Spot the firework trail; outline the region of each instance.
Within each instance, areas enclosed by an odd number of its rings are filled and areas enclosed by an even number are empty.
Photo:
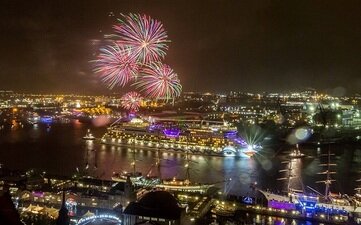
[[[177,75],[168,65],[157,62],[153,62],[153,63],[146,65],[142,68],[140,73],[141,75],[137,81],[134,84],[136,87],[146,94],[147,98],[148,97],[159,99],[164,99],[167,101],[176,97],[180,96],[181,91],[182,87],[179,80]]]
[[[112,90],[115,86],[124,86],[135,78],[138,74],[140,67],[137,61],[135,56],[129,48],[116,44],[110,47],[110,45],[100,49],[100,53],[95,61],[95,66],[94,71],[99,74],[103,82]]]
[[[142,100],[143,99],[139,93],[133,91],[127,93],[121,97],[121,104],[123,108],[130,111],[135,112],[139,110],[140,104]]]
[[[115,33],[116,41],[118,44],[130,47],[141,63],[148,63],[154,61],[160,61],[165,57],[169,42],[167,34],[163,27],[162,23],[157,20],[153,19],[149,16],[137,14],[130,14],[128,15],[122,15],[123,19],[118,19],[119,23],[113,26]]]

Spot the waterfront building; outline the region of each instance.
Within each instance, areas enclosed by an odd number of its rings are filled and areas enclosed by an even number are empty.
[[[124,218],[123,225],[146,224],[153,223],[161,225],[179,225],[183,224],[185,210],[179,206],[178,202],[173,195],[168,192],[164,191],[150,191],[143,196],[139,201],[132,202],[125,208],[124,213]]]
[[[65,198],[66,207],[69,211],[69,215],[74,216],[80,216],[89,210],[94,212],[96,211],[111,212],[115,209],[120,208],[120,212],[126,206],[128,202],[134,199],[134,190],[130,184],[122,182],[117,183],[110,181],[105,181],[93,179],[87,179],[88,182],[77,183],[77,186],[72,186],[66,185]],[[56,188],[44,188],[36,190],[22,190],[17,193],[18,200],[20,208],[26,208],[30,205],[38,205],[41,207],[59,207],[62,202],[62,198],[61,195]],[[99,186],[94,184],[99,183]]]

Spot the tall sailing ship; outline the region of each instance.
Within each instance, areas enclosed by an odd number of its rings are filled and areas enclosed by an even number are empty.
[[[319,165],[326,169],[318,174],[325,176],[325,179],[317,182],[325,184],[325,193],[323,194],[310,187],[307,187],[313,192],[307,192],[304,190],[297,190],[292,188],[290,184],[292,179],[298,178],[293,174],[292,161],[296,159],[290,159],[288,170],[282,170],[283,172],[287,172],[287,176],[280,179],[281,180],[287,180],[287,191],[285,195],[275,194],[268,191],[258,190],[264,195],[268,202],[268,207],[273,208],[287,210],[297,210],[303,213],[337,215],[347,216],[349,214],[360,210],[358,206],[354,204],[351,198],[346,195],[334,194],[330,192],[330,185],[335,181],[331,176],[336,173],[331,168],[337,164],[331,163],[331,156],[333,156],[328,149],[328,153],[320,156],[327,157],[327,162]]]
[[[134,151],[133,152],[133,161],[131,162],[132,172],[128,172],[124,171],[120,173],[113,173],[112,180],[120,182],[125,182],[127,179],[129,177],[133,184],[139,187],[146,188],[152,188],[161,189],[169,191],[180,192],[188,192],[207,193],[208,189],[214,186],[214,184],[207,184],[195,183],[190,180],[190,165],[192,162],[187,151],[185,158],[185,162],[184,166],[186,169],[186,179],[179,179],[175,178],[169,179],[163,179],[161,173],[161,162],[162,162],[160,150],[158,148],[156,162],[144,177],[141,172],[136,171],[136,161]],[[155,167],[157,170],[157,175],[155,176],[152,175],[152,171]]]
[[[211,184],[195,183],[191,181],[190,177],[190,173],[191,165],[192,161],[190,159],[189,154],[187,151],[185,157],[185,162],[184,167],[186,168],[185,179],[177,179],[175,176],[173,179],[163,180],[165,179],[160,179],[160,183],[156,185],[156,188],[163,189],[169,191],[187,192],[191,192],[206,193],[210,188],[215,186],[215,184]],[[159,159],[158,163],[159,167],[161,166],[161,162]],[[160,173],[160,168],[159,169],[159,175]]]
[[[263,147],[258,143],[247,143],[245,140],[238,136],[236,127],[231,126],[227,123],[211,121],[201,121],[197,120],[185,121],[155,123],[151,123],[145,120],[138,118],[134,118],[129,121],[118,122],[110,126],[107,131],[101,139],[101,143],[113,145],[135,145],[144,148],[152,148],[156,149],[160,148],[165,151],[179,151],[197,154],[221,156],[228,156],[251,157],[255,154]]]

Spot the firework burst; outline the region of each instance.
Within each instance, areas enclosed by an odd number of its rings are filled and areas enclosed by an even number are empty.
[[[100,53],[95,61],[95,66],[94,71],[99,74],[103,82],[112,90],[115,86],[125,86],[129,82],[133,80],[137,75],[139,71],[140,67],[137,62],[136,58],[130,49],[120,45],[116,45],[112,46],[107,46],[100,49]]]
[[[122,107],[126,109],[127,110],[134,112],[138,111],[142,100],[143,99],[139,93],[133,91],[127,93],[121,97],[121,103]]]
[[[179,96],[181,92],[182,87],[179,80],[177,75],[168,65],[157,62],[152,63],[144,66],[141,71],[141,75],[139,79],[133,84],[148,96],[152,98],[169,100]]]
[[[112,26],[115,30],[116,35],[114,36],[117,38],[116,42],[122,45],[129,46],[137,57],[141,63],[148,63],[152,61],[159,61],[165,57],[169,42],[167,34],[163,27],[162,23],[157,20],[153,19],[149,16],[137,14],[131,14],[127,15],[121,15],[124,17],[122,19],[118,19],[119,24]]]

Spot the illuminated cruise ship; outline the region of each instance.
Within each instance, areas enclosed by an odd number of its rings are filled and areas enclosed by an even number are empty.
[[[262,147],[257,143],[248,144],[245,140],[238,136],[236,127],[231,126],[227,123],[212,121],[189,120],[185,121],[163,121],[159,123],[152,123],[138,118],[134,118],[129,121],[119,122],[110,126],[100,141],[105,144],[116,145],[129,145],[146,148],[160,148],[165,151],[178,151],[189,152],[195,154],[199,154],[221,156],[228,156],[251,157]]]

